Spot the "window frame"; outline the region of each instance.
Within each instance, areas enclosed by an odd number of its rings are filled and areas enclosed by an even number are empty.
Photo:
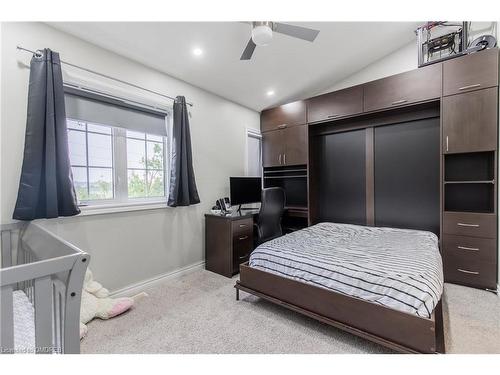
[[[249,163],[249,138],[254,138],[259,139],[260,146],[259,150],[260,154],[260,177],[263,177],[262,154],[262,134],[258,129],[250,128],[246,128],[245,137],[246,135],[245,144],[245,176],[249,176],[248,161]]]
[[[169,149],[170,145],[168,133],[166,136],[162,136],[163,154],[163,162],[164,196],[128,198],[127,138],[126,133],[128,129],[111,126],[104,124],[95,124],[110,127],[111,129],[112,166],[113,190],[113,199],[96,199],[78,200],[78,205],[84,215],[129,211],[133,211],[145,209],[165,208],[168,199],[169,173]],[[67,118],[67,120],[78,122],[86,124],[85,131],[81,130],[75,130],[85,133],[86,141],[86,157],[87,165],[82,167],[86,167],[87,171],[87,182],[89,185],[88,176],[88,169],[91,168],[88,164],[88,131],[87,124],[94,124],[94,123],[81,119]],[[170,113],[165,113],[166,128],[170,130]],[[147,136],[145,136],[145,142],[147,148]],[[69,164],[73,167],[78,167],[79,165]],[[68,131],[73,130],[67,127]]]

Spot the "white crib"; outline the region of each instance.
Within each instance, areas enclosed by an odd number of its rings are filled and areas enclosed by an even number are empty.
[[[80,353],[79,323],[81,296],[85,272],[90,259],[89,255],[36,223],[32,222],[1,225],[0,314],[0,352],[5,353]]]

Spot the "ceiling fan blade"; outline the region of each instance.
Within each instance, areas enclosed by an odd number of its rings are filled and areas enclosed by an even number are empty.
[[[250,60],[252,56],[255,49],[256,45],[251,38],[250,39],[243,52],[240,58],[240,60]]]
[[[293,37],[301,39],[308,41],[313,42],[319,33],[319,30],[312,29],[283,23],[274,22],[274,31],[280,33]]]

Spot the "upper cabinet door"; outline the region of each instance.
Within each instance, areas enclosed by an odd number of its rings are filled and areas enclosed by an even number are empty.
[[[298,126],[287,128],[283,131],[285,140],[285,150],[283,164],[288,166],[292,165],[307,164],[308,156],[308,144],[307,125]]]
[[[277,130],[268,132],[262,134],[262,159],[263,167],[269,167],[280,166],[284,165],[285,142],[283,132],[283,130]]]
[[[444,62],[443,67],[443,95],[449,95],[471,91],[491,87],[498,85],[498,78],[499,68],[498,55],[499,53],[497,47],[489,50],[479,52],[466,56],[454,59]]]
[[[495,150],[497,146],[497,134],[498,120],[497,116],[498,100],[497,87],[462,94],[444,97],[442,102],[443,130],[443,153],[451,153],[470,152]]]
[[[350,88],[322,95],[312,98],[307,101],[307,113],[308,123],[318,122],[319,121],[332,120],[346,116],[361,113],[363,110],[363,86],[356,86]]]
[[[441,74],[442,70],[442,65],[438,63],[432,65],[367,83],[364,86],[364,111],[366,112],[390,108],[417,102],[439,98],[442,91],[442,78]]]
[[[297,101],[277,107],[262,111],[261,116],[261,131],[263,132],[287,127],[297,125],[302,125],[306,123],[306,105],[304,101]]]

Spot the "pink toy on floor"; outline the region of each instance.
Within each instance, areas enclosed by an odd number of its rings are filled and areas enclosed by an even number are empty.
[[[125,312],[131,308],[134,304],[134,298],[127,297],[117,298],[113,298],[109,297],[109,291],[106,289],[99,283],[93,280],[92,272],[87,268],[82,294],[80,318],[80,338],[83,338],[87,333],[88,329],[86,325],[88,322],[95,318],[106,319],[112,318]]]

